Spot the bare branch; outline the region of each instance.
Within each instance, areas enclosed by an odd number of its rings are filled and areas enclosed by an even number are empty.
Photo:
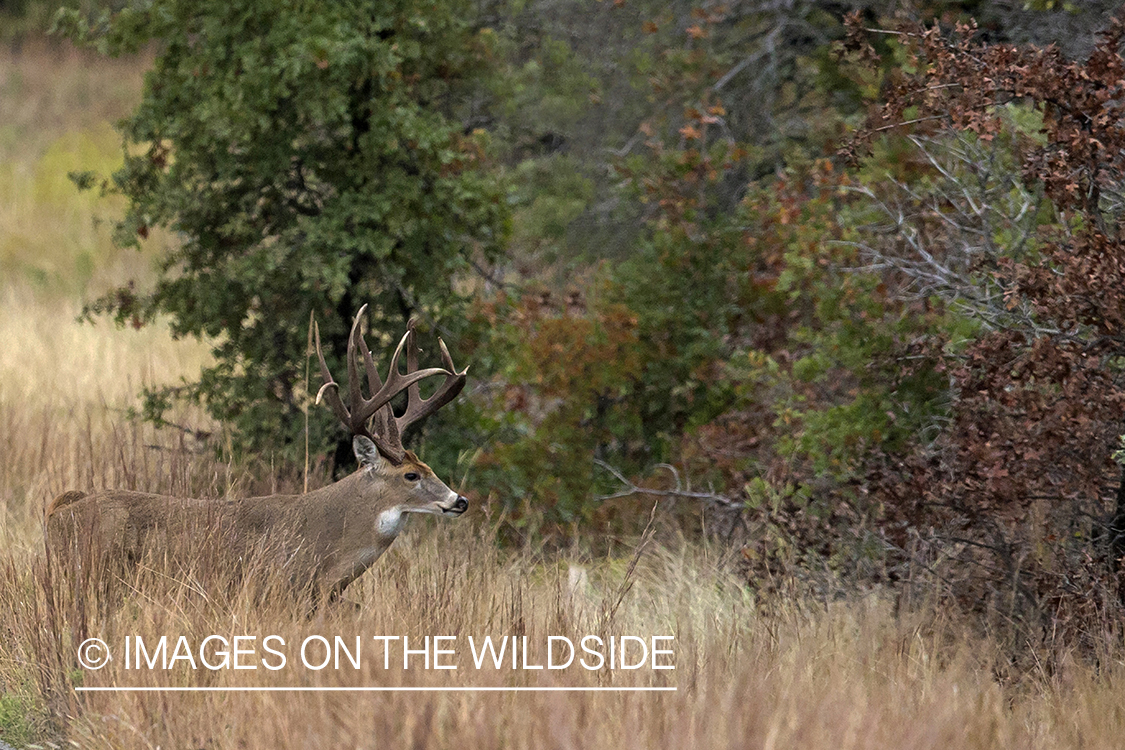
[[[629,480],[618,470],[604,461],[594,458],[594,463],[608,471],[625,486],[623,490],[613,494],[604,496],[597,496],[594,500],[601,501],[640,494],[661,497],[703,500],[733,510],[739,510],[743,509],[743,504],[725,496],[710,492],[694,492],[681,489],[679,474],[670,464],[659,464],[656,468],[665,468],[671,471],[676,481],[676,490],[658,490],[639,486]]]

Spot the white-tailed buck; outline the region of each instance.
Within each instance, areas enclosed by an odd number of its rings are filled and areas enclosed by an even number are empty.
[[[385,383],[381,380],[359,326],[365,307],[355,317],[348,342],[348,391],[346,403],[324,360],[318,328],[314,326],[316,349],[324,382],[316,399],[326,401],[352,435],[359,470],[338,482],[302,495],[276,495],[230,500],[191,499],[129,491],[68,492],[54,499],[45,511],[49,545],[58,553],[84,551],[83,558],[104,563],[138,560],[143,553],[199,548],[206,539],[237,560],[258,551],[299,589],[334,598],[378,559],[398,536],[407,512],[459,517],[468,507],[467,500],[446,486],[427,465],[403,447],[401,436],[408,425],[433,413],[456,397],[465,384],[467,368],[458,373],[443,342],[439,341],[444,367],[419,370],[416,337],[412,322],[393,354]],[[419,381],[439,374],[445,379],[428,399],[421,398]],[[402,416],[395,416],[390,400],[405,390],[408,402]],[[361,354],[371,396],[363,397],[357,353]],[[400,359],[405,348],[407,372],[400,372]]]

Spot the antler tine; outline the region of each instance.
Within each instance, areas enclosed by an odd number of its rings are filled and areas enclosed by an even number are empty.
[[[408,322],[407,327],[407,372],[416,371],[418,366],[418,356],[420,351],[417,342],[415,326],[415,320],[412,316]],[[419,385],[416,383],[409,387],[407,392],[408,396],[408,407],[420,395]]]
[[[368,384],[369,392],[373,394],[378,392],[382,387],[383,384],[370,351],[363,336],[358,334],[357,338],[360,351],[363,357]]]
[[[358,367],[356,360],[357,338],[361,341],[360,325],[361,317],[367,308],[365,304],[356,315],[349,333],[347,353],[348,386],[349,408],[351,421],[348,425],[352,432],[358,434],[361,429],[365,429],[366,417],[360,419],[356,418],[361,414],[364,402]]]
[[[449,371],[461,375],[466,375],[469,368],[468,364],[466,367],[461,373],[457,373],[456,369],[449,352],[443,340],[439,337],[438,341],[444,367]]]
[[[320,366],[323,383],[316,396],[316,403],[320,403],[323,398],[337,416],[345,425],[350,427],[349,415],[339,395],[339,385],[334,380],[326,364],[322,351],[318,325],[314,320],[314,335],[316,352]]]

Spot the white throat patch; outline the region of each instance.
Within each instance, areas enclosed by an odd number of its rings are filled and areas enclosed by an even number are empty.
[[[377,531],[380,535],[393,537],[397,535],[401,529],[403,522],[403,513],[400,507],[395,507],[380,513],[377,519],[376,526]]]

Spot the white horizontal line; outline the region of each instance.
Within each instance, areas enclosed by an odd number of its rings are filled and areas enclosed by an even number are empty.
[[[559,687],[555,686],[539,687],[500,687],[478,686],[454,687],[399,687],[365,686],[356,687],[326,686],[322,687],[308,686],[215,687],[209,686],[189,687],[173,686],[99,686],[95,687],[76,687],[75,690],[81,692],[676,692],[678,687]]]

